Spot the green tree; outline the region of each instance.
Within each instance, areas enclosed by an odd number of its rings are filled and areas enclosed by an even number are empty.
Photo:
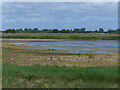
[[[85,28],[80,28],[82,29],[76,28],[75,27],[73,32],[76,33],[85,33]]]
[[[32,31],[32,33],[38,33],[39,32],[38,28],[34,28]]]
[[[75,33],[79,33],[80,31],[80,29],[76,28],[75,27],[73,32]]]
[[[25,27],[24,32],[28,32],[28,29],[26,28]]]
[[[61,33],[67,33],[67,30],[66,29],[62,29]]]
[[[24,31],[21,29],[16,29],[17,34],[18,33],[22,33]]]
[[[53,28],[52,33],[58,33],[59,32],[58,29],[54,29]]]
[[[42,32],[49,33],[53,32],[50,30],[52,29],[43,29]]]
[[[102,28],[100,28],[99,31],[100,33],[104,33],[104,29]]]
[[[120,33],[120,28],[116,29],[116,32],[119,33]]]
[[[4,32],[9,33],[16,33],[16,30],[14,29],[8,29]]]
[[[98,30],[95,30],[96,33],[98,33]]]
[[[85,32],[85,28],[81,28],[80,31],[80,33],[84,33]]]
[[[67,33],[71,33],[73,31],[68,29],[67,28]]]

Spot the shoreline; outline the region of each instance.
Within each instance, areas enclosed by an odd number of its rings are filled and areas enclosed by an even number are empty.
[[[118,58],[118,54],[75,54],[65,53],[67,54],[63,53],[54,53],[44,52],[44,50],[34,49],[29,49],[21,48],[20,46],[10,45],[3,45],[3,63],[8,62],[19,65],[26,65],[30,64],[33,65],[37,64],[42,65],[48,65],[52,66],[56,65],[61,66],[75,66],[73,65],[78,66],[113,66],[117,65]]]
[[[0,39],[1,42],[2,40],[2,43],[9,43],[14,42],[12,43],[17,42],[15,43],[20,42],[51,42],[64,41],[68,40],[71,41],[75,41],[80,39],[73,39],[75,40],[71,39]],[[92,41],[90,40],[79,40],[82,41]],[[93,39],[93,41],[94,41],[94,40]],[[95,39],[95,41],[96,41],[96,40]],[[109,39],[109,41],[110,41],[110,40]]]
[[[14,42],[51,42],[62,41],[66,39],[0,39],[1,42],[2,40],[2,43],[6,43],[7,41],[7,43]]]

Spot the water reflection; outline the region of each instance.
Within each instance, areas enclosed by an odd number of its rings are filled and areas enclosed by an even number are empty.
[[[65,41],[49,42],[35,42],[19,43],[6,43],[8,44],[12,44],[19,45],[28,49],[37,49],[46,50],[47,53],[48,52],[60,52],[64,53],[62,52],[67,53],[80,53],[78,52],[83,53],[91,53],[106,54],[113,54],[118,53],[118,41],[116,40],[90,40],[86,41],[88,40],[81,41],[77,40],[79,41],[75,40],[77,41],[73,40],[75,41],[72,40],[68,40],[70,41]],[[49,49],[54,49],[57,51],[47,51]]]

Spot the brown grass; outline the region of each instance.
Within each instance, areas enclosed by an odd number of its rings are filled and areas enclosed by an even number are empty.
[[[33,65],[37,64],[41,65],[45,65],[56,66],[54,65],[61,66],[80,66],[84,67],[89,66],[112,66],[117,65],[118,57],[118,55],[116,54],[109,55],[99,54],[91,54],[93,55],[87,54],[83,54],[79,57],[76,53],[76,55],[57,54],[47,53],[43,53],[43,51],[41,50],[37,50],[25,49],[18,46],[13,45],[9,45],[5,44],[7,45],[3,45],[3,56],[2,60],[3,58],[3,63],[8,63],[20,65]]]

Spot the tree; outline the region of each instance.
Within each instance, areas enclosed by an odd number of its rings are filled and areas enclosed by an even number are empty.
[[[32,33],[38,33],[39,32],[38,28],[34,28],[32,31]]]
[[[58,33],[59,32],[58,29],[54,29],[53,28],[52,33]]]
[[[8,29],[4,32],[9,33],[16,33],[15,29]]]
[[[116,29],[116,32],[119,33],[120,33],[120,28]]]
[[[108,29],[108,33],[111,33],[113,31],[110,29]]]
[[[103,33],[104,31],[103,27],[102,29],[101,27],[99,30],[100,33]]]
[[[68,29],[67,28],[67,33],[71,33],[73,31]]]
[[[85,28],[80,28],[82,29],[76,28],[75,27],[73,32],[76,33],[85,33]]]
[[[75,33],[79,33],[80,31],[80,29],[76,28],[75,27],[73,32]]]
[[[17,29],[16,32],[18,33],[22,33],[24,31],[21,29]]]
[[[80,31],[82,33],[86,32],[85,31],[85,28],[81,28]]]
[[[98,31],[99,30],[95,30],[96,34]]]
[[[67,33],[67,30],[66,29],[62,29],[61,33]]]
[[[49,33],[51,33],[51,29],[43,29],[42,32]]]
[[[26,28],[25,27],[24,32],[28,32],[28,29]]]

